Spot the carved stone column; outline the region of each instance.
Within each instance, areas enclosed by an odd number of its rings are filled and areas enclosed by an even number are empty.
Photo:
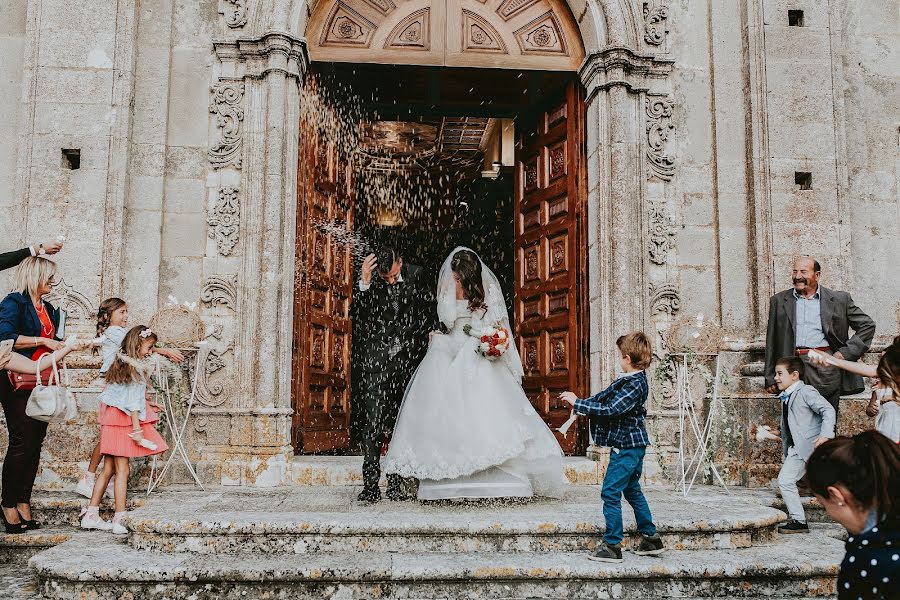
[[[590,275],[591,388],[595,391],[609,384],[616,370],[615,340],[618,336],[633,330],[642,330],[653,335],[658,315],[671,317],[679,302],[676,284],[668,282],[667,256],[673,248],[674,224],[665,201],[663,183],[671,178],[675,160],[665,152],[672,106],[668,96],[668,78],[674,62],[670,59],[641,54],[625,48],[612,47],[589,55],[579,73],[587,91],[588,248]],[[658,479],[658,454],[665,455],[654,443],[645,460],[645,476],[652,480]],[[653,433],[657,430],[656,415],[651,413],[648,429]],[[588,454],[602,460],[604,453],[592,448]]]
[[[201,450],[201,466],[204,478],[227,484],[256,485],[280,485],[284,480],[290,454],[292,314],[296,204],[296,181],[299,111],[299,84],[308,63],[305,41],[282,33],[270,33],[258,39],[215,43],[215,50],[222,63],[219,81],[212,87],[216,101],[211,107],[221,126],[220,137],[210,145],[210,161],[219,174],[218,197],[208,217],[218,255],[229,257],[210,261],[202,300],[211,310],[233,304],[233,323],[219,328],[219,336],[228,338],[223,347],[208,350],[220,384],[211,386],[205,378],[207,396],[228,396],[220,403],[207,401],[197,415],[202,418],[207,440]],[[230,342],[233,358],[224,360]],[[230,275],[215,272],[220,264]]]
[[[648,320],[646,306],[646,188],[645,184],[646,134],[644,105],[646,93],[654,87],[662,88],[673,64],[672,60],[639,54],[629,49],[615,47],[589,54],[579,73],[587,91],[588,194],[588,235],[591,275],[591,322],[592,388],[597,389],[608,383],[615,371],[614,342],[617,336],[632,330],[645,328]]]

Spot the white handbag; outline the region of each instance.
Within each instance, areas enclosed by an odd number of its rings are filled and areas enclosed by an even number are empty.
[[[52,372],[45,387],[42,383],[39,363],[37,368],[36,385],[28,399],[25,411],[26,415],[34,419],[51,423],[61,423],[74,419],[78,413],[75,399],[65,386],[60,384],[59,373],[56,363],[52,361]]]

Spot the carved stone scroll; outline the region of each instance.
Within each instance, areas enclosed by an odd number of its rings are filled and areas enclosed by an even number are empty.
[[[668,97],[648,95],[646,99],[646,112],[647,118],[646,131],[648,148],[647,155],[649,162],[648,178],[654,175],[664,181],[670,181],[674,175],[675,167],[675,158],[665,152],[665,147],[671,133],[675,127],[671,122],[674,104],[674,100]]]
[[[212,210],[208,216],[207,222],[209,226],[208,236],[216,241],[219,254],[223,256],[229,256],[238,242],[239,236],[240,212],[239,193],[238,189],[231,187],[220,188],[218,198]]]
[[[220,137],[209,149],[208,156],[213,168],[217,169],[232,165],[237,168],[241,168],[242,136],[242,124],[244,117],[244,111],[241,105],[244,94],[244,82],[229,80],[221,80],[211,88],[213,99],[209,108],[210,112],[216,115],[218,125],[221,129]]]
[[[60,279],[59,282],[52,286],[50,294],[46,295],[43,299],[54,305],[66,310],[70,318],[85,319],[92,319],[96,318],[97,310],[85,295],[77,291],[74,287],[67,284],[64,279]]]
[[[664,201],[655,200],[650,202],[648,210],[649,229],[648,248],[651,262],[658,265],[662,265],[666,263],[668,252],[675,247],[675,221],[669,214]]]
[[[224,10],[225,20],[229,28],[240,28],[245,26],[248,21],[248,0],[224,0],[225,3],[230,5],[234,8]]]
[[[650,284],[649,288],[650,296],[650,311],[651,315],[660,314],[665,314],[669,316],[673,316],[679,311],[681,302],[680,294],[676,285],[671,283],[665,283],[657,286]]]
[[[661,45],[667,32],[665,22],[669,14],[668,6],[663,1],[655,0],[646,0],[643,4],[643,13],[645,24],[645,33],[644,38],[647,43],[653,45]]]
[[[204,286],[202,289],[200,298],[203,303],[213,307],[218,306],[228,307],[235,311],[236,306],[237,282],[237,274],[223,275],[216,274],[208,277]]]
[[[197,400],[206,407],[214,407],[221,406],[228,398],[228,392],[232,386],[232,380],[225,374],[216,374],[228,370],[224,356],[233,352],[230,346],[222,352],[217,351],[207,346],[201,348],[200,366],[199,373],[195,374],[199,378],[197,384]]]

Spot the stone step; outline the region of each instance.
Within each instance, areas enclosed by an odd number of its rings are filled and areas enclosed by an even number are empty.
[[[35,573],[24,564],[14,563],[7,563],[0,561],[0,596],[5,600],[38,600],[42,597],[38,590],[38,580]]]
[[[224,555],[212,560],[205,556],[137,550],[106,533],[79,537],[35,556],[29,563],[37,572],[44,597],[56,599],[88,598],[104,600],[132,597],[144,600],[185,597],[223,600],[253,598],[339,599],[400,598],[436,599],[489,598],[513,599],[538,598],[559,599],[614,598],[628,600],[652,598],[717,597],[742,598],[816,598],[833,596],[842,547],[841,542],[818,531],[805,535],[788,536],[779,543],[754,549],[681,551],[670,550],[661,557],[642,557],[629,553],[621,564],[596,563],[585,554],[552,552],[523,553],[469,552],[454,554],[410,552],[390,553],[371,551],[365,552],[309,554],[288,559],[282,555],[260,554]]]
[[[66,526],[77,527],[80,523],[80,512],[88,503],[88,499],[73,492],[59,492],[43,491],[35,493],[32,499],[32,516],[45,527],[55,527]],[[129,510],[142,506],[145,498],[138,492],[132,491],[129,495],[127,506]],[[101,515],[107,519],[111,518],[113,513],[113,500],[106,498],[101,505]]]
[[[78,530],[72,527],[61,526],[43,527],[38,530],[34,530],[19,534],[12,534],[0,533],[0,563],[12,563],[25,565],[32,556],[42,551],[68,541]]]
[[[482,502],[454,503],[382,502],[372,505],[355,502],[359,488],[344,487],[236,492],[227,488],[205,492],[171,492],[150,498],[143,507],[126,515],[130,544],[137,549],[208,554],[296,554],[363,551],[378,552],[558,552],[593,550],[604,528],[600,503],[600,488],[573,486],[562,500],[538,499],[516,503]],[[729,496],[712,488],[700,488],[687,499],[670,490],[653,488],[645,490],[660,534],[668,548],[689,550],[746,548],[770,542],[777,537],[775,527],[786,517],[782,512],[754,501]],[[628,545],[636,535],[632,512],[626,505],[624,517]]]
[[[359,486],[363,484],[361,472],[363,456],[296,456],[288,463],[287,484],[294,486]],[[564,459],[565,474],[572,485],[601,485],[605,469],[605,464],[583,456],[579,457],[569,456]],[[380,485],[385,486],[384,476]]]
[[[807,520],[809,523],[835,523],[814,497],[803,497],[801,500]],[[772,507],[783,512],[787,513],[786,506],[782,498],[778,497],[771,504]]]

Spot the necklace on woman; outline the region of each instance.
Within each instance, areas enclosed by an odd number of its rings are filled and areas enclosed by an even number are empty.
[[[35,307],[41,326],[41,335],[44,337],[49,337],[53,331],[53,325],[48,316],[45,308],[41,302],[40,306]]]

